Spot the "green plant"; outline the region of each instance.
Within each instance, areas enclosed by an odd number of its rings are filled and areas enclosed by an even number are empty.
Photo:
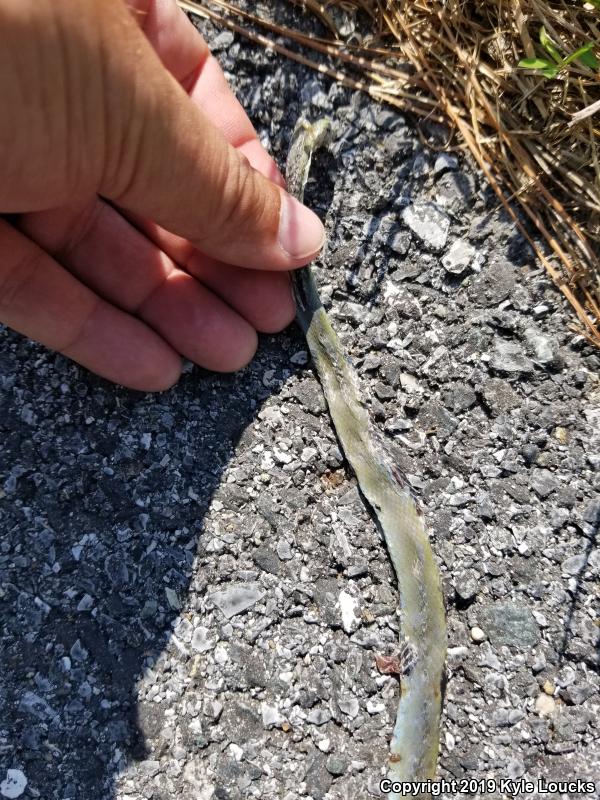
[[[561,55],[556,45],[548,35],[544,26],[540,26],[539,41],[550,58],[528,58],[520,60],[518,66],[521,68],[535,70],[547,78],[554,78],[572,62],[577,60],[584,66],[597,71],[600,67],[600,63],[593,51],[595,43],[589,42],[566,56]],[[600,0],[594,0],[594,4],[600,6]]]

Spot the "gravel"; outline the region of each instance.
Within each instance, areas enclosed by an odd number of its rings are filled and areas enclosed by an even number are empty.
[[[172,798],[210,800],[378,797],[398,696],[398,676],[378,672],[375,659],[398,653],[397,585],[380,536],[344,463],[300,334],[293,326],[278,336],[263,336],[255,361],[236,375],[216,375],[188,365],[179,384],[166,394],[146,395],[117,388],[7,330],[0,331],[0,524],[1,659],[0,796],[50,800]],[[282,164],[297,114],[328,114],[334,121],[332,146],[318,156],[306,199],[326,221],[330,239],[316,270],[333,322],[361,374],[373,413],[395,444],[398,462],[420,494],[444,581],[450,645],[439,776],[448,779],[595,779],[600,773],[598,476],[600,415],[599,353],[570,328],[572,315],[478,172],[453,154],[442,157],[434,128],[417,132],[409,118],[203,22],[203,27],[265,144]],[[309,21],[293,8],[287,13],[302,25]]]
[[[447,214],[434,203],[415,203],[408,206],[403,210],[401,218],[406,225],[417,237],[421,242],[432,250],[437,251],[444,250],[450,226],[450,219]]]

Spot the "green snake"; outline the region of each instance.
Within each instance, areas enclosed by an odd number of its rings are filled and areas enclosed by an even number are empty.
[[[391,741],[387,776],[389,781],[406,784],[400,790],[389,792],[388,797],[396,798],[409,793],[407,783],[412,783],[411,797],[428,798],[430,794],[426,785],[435,775],[438,752],[446,650],[446,622],[440,576],[424,526],[423,515],[406,479],[395,463],[385,439],[373,422],[365,403],[358,375],[346,356],[321,302],[311,268],[307,266],[293,272],[292,283],[297,309],[297,321],[305,335],[342,449],[357,478],[360,489],[373,511],[384,536],[398,581],[400,598],[401,650],[401,695]],[[324,143],[330,127],[327,119],[312,124],[301,118],[295,128],[287,160],[286,175],[288,190],[302,202],[313,151]]]

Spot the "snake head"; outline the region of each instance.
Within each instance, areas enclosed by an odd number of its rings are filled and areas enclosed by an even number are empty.
[[[309,122],[306,118],[302,117],[297,121],[293,132],[286,165],[286,179],[289,192],[302,202],[306,183],[308,178],[313,152],[325,142],[330,128],[330,122],[327,118],[323,118],[313,123]]]
[[[325,142],[330,134],[332,126],[330,119],[325,117],[318,120],[312,124],[313,135],[316,147],[322,146]]]
[[[311,154],[316,149],[324,144],[331,130],[331,121],[325,117],[315,121],[311,122],[304,117],[300,117],[297,121],[292,136],[292,141],[296,141],[299,136],[301,136],[306,151]]]

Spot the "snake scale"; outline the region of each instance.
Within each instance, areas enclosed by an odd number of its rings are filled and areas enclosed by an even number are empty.
[[[426,798],[431,797],[427,784],[435,775],[439,744],[439,726],[441,713],[446,649],[446,624],[440,577],[425,528],[421,509],[412,494],[407,480],[396,465],[385,439],[375,425],[365,404],[358,375],[346,356],[322,304],[310,265],[293,272],[292,283],[297,309],[297,321],[304,333],[319,377],[340,444],[356,476],[362,494],[372,509],[383,534],[398,581],[400,601],[401,647],[401,694],[390,746],[387,777],[390,784],[403,783],[404,787],[391,791],[387,796],[396,798],[408,793],[408,782],[413,786],[411,797]],[[289,191],[302,202],[314,150],[325,143],[330,123],[323,119],[313,124],[301,118],[296,125],[287,159],[286,176]]]

